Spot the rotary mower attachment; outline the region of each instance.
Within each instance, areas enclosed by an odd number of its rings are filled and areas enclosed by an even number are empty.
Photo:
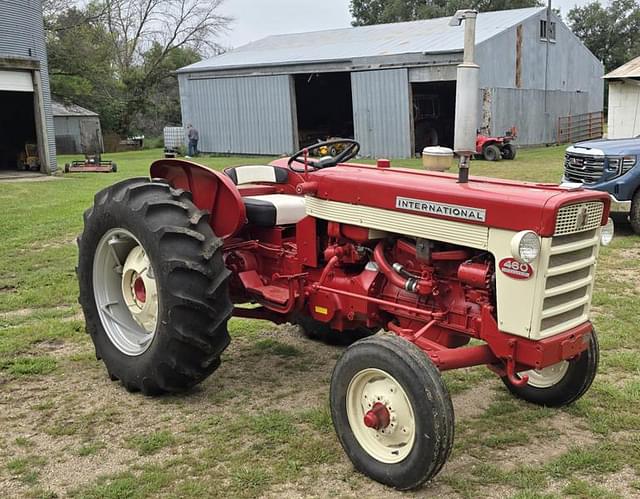
[[[65,164],[64,171],[66,173],[85,173],[89,172],[98,173],[106,173],[117,172],[117,164],[110,160],[102,160],[100,155],[89,155],[83,160],[78,160]]]

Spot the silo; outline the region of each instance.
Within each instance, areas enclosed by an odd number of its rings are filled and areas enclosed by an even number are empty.
[[[49,173],[56,170],[56,160],[55,141],[43,20],[41,0],[1,0],[0,5],[0,172],[24,167],[24,159],[27,155],[31,156],[31,165],[37,164],[43,173]],[[37,156],[37,163],[32,159]]]

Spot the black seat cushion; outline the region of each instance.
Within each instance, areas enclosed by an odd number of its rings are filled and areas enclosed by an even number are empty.
[[[249,197],[243,198],[246,211],[247,220],[252,224],[262,227],[272,227],[276,225],[277,215],[277,210],[275,205],[267,201],[260,199],[256,199]]]

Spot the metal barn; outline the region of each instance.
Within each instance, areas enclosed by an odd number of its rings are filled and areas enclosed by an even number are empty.
[[[65,104],[54,100],[52,104],[52,108],[54,120],[56,148],[59,154],[80,154],[85,152],[85,150],[101,150],[103,142],[99,114],[74,104]]]
[[[2,0],[0,4],[0,110],[0,171],[16,169],[20,158],[28,145],[35,144],[41,171],[45,173],[54,171],[57,167],[54,131],[41,1],[37,0]]]
[[[206,152],[249,154],[286,154],[326,137],[355,137],[362,145],[364,156],[410,157],[427,145],[452,145],[455,107],[456,67],[462,59],[464,27],[449,27],[449,17],[430,20],[273,36],[178,70],[183,123],[193,125],[200,130],[200,149]],[[518,128],[520,145],[530,145],[555,142],[557,117],[602,111],[603,101],[603,66],[558,17],[543,8],[530,8],[478,14],[476,42],[482,92],[480,106],[482,119],[477,128],[491,134],[502,134],[513,126]]]
[[[612,139],[627,138],[640,136],[640,57],[637,57],[603,77],[608,80],[609,86],[608,129],[608,138]]]

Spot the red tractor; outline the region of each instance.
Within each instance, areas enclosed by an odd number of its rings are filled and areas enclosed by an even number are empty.
[[[516,158],[517,148],[514,142],[517,136],[517,130],[513,128],[505,132],[505,136],[488,136],[478,133],[476,139],[476,157],[485,159],[486,161],[512,160]]]
[[[233,316],[299,324],[310,336],[345,335],[355,332],[362,338],[349,346],[335,366],[330,385],[331,414],[338,438],[357,469],[377,481],[403,490],[418,487],[441,470],[453,445],[455,413],[440,371],[486,364],[516,397],[545,406],[565,406],[582,396],[593,382],[598,363],[598,340],[588,317],[599,245],[612,239],[608,194],[588,190],[478,178],[462,185],[452,175],[394,168],[384,159],[375,166],[347,163],[360,150],[356,141],[340,140],[344,147],[336,157],[309,158],[304,150],[268,165],[232,167],[221,173],[190,162],[166,158],[151,164],[150,177],[126,179],[96,194],[93,206],[84,215],[84,231],[78,240],[80,300],[98,359],[102,359],[112,380],[120,380],[126,389],[150,395],[187,390],[215,371],[230,340],[226,322]],[[315,145],[332,149],[336,142]]]

